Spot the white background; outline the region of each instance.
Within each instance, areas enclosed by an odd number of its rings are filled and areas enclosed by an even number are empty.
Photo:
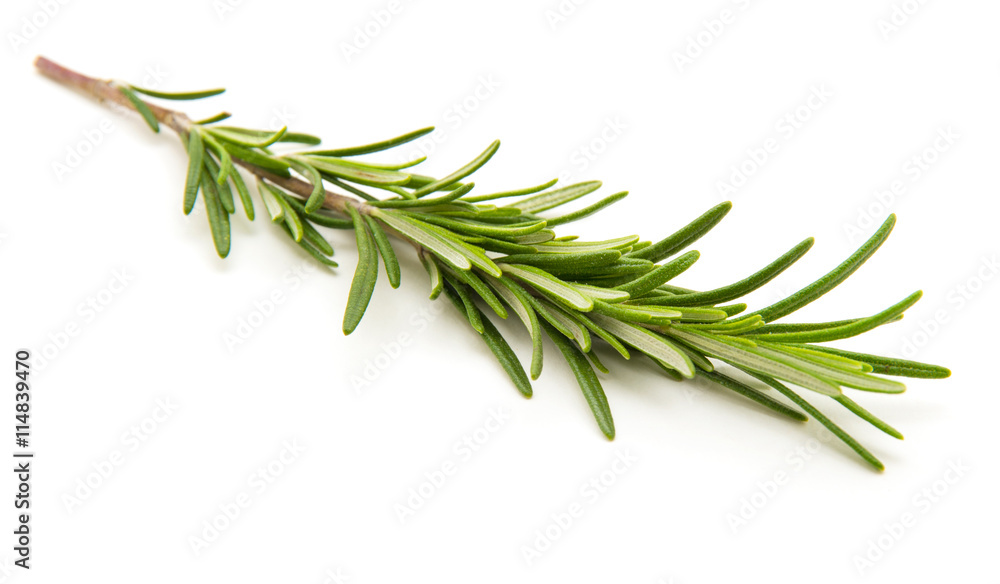
[[[997,230],[998,4],[987,2],[791,2],[641,3],[399,1],[386,25],[387,0],[350,3],[184,0],[167,3],[8,1],[3,4],[3,175],[0,250],[3,367],[22,346],[52,356],[33,373],[32,571],[13,568],[12,535],[2,538],[3,581],[214,582],[538,582],[927,581],[996,582],[997,512],[995,336]],[[522,399],[475,335],[446,304],[428,302],[426,275],[402,247],[403,287],[394,292],[381,280],[368,315],[350,339],[339,330],[356,253],[351,232],[328,232],[343,268],[294,275],[311,261],[264,221],[235,220],[230,258],[216,258],[203,212],[180,213],[186,157],[169,130],[154,136],[136,116],[117,114],[34,73],[31,60],[39,53],[86,73],[179,90],[226,86],[226,95],[185,106],[194,117],[232,110],[237,124],[314,132],[334,146],[366,143],[430,124],[442,129],[424,173],[445,175],[499,137],[504,147],[476,180],[486,190],[517,188],[566,173],[570,180],[603,179],[606,193],[630,189],[627,200],[564,231],[602,238],[634,233],[657,239],[726,198],[736,207],[714,233],[697,243],[703,259],[677,283],[704,290],[748,275],[810,234],[818,244],[798,265],[750,298],[758,308],[788,294],[839,263],[887,214],[875,194],[897,181],[906,189],[886,205],[900,220],[890,241],[848,283],[796,315],[807,322],[872,314],[919,288],[926,294],[903,321],[839,345],[948,365],[955,373],[945,381],[911,380],[907,394],[854,396],[907,435],[900,443],[810,395],[888,465],[875,473],[839,443],[824,442],[815,422],[796,426],[715,387],[670,382],[645,365],[606,357],[613,374],[604,378],[619,434],[607,443],[553,346],[532,400]],[[396,508],[448,461],[458,470],[402,523]],[[232,352],[224,339],[274,291],[286,298]],[[250,504],[199,554],[189,543],[242,494]],[[718,186],[770,138],[778,147],[737,189],[724,195]],[[292,443],[303,449],[264,487],[251,478]],[[4,473],[4,532],[13,527],[13,475]],[[546,529],[559,537],[532,563],[523,554]],[[477,431],[489,440],[466,459],[454,445]],[[162,420],[138,443],[126,434],[156,414]],[[576,502],[583,511],[565,530],[550,525]],[[529,353],[524,331],[504,323],[522,357]],[[596,498],[583,485],[602,476],[615,482]],[[619,475],[607,474],[619,454],[633,460]],[[503,424],[483,431],[493,410],[503,411]],[[360,392],[351,382],[381,365]],[[108,300],[99,313],[86,309],[88,297]],[[780,122],[788,113],[806,120],[792,129]],[[13,435],[11,396],[2,432]],[[917,176],[912,157],[932,160]],[[108,285],[118,272],[129,278],[126,286]]]

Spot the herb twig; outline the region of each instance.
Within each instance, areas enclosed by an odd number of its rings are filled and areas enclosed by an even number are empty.
[[[791,420],[816,419],[877,470],[884,468],[878,458],[787,385],[794,385],[834,401],[895,438],[903,435],[847,397],[843,389],[900,394],[905,385],[882,376],[941,378],[951,374],[944,367],[837,349],[818,344],[857,335],[899,319],[920,296],[918,291],[892,307],[868,317],[820,323],[774,323],[824,295],[856,271],[887,238],[896,220],[894,215],[853,255],[818,280],[775,304],[746,314],[747,304],[731,304],[774,279],[807,253],[814,241],[808,238],[768,265],[726,286],[701,292],[672,284],[700,258],[698,252],[684,250],[715,227],[732,206],[723,202],[659,242],[642,241],[637,234],[594,242],[558,234],[552,229],[593,214],[626,197],[622,191],[576,211],[550,217],[547,212],[599,190],[597,180],[555,188],[555,181],[516,190],[481,194],[468,179],[497,153],[499,142],[494,142],[468,163],[440,179],[411,172],[423,159],[401,164],[375,163],[359,157],[410,143],[433,129],[427,128],[361,146],[283,151],[285,144],[319,145],[320,138],[307,134],[221,125],[228,113],[193,122],[186,114],[146,101],[142,96],[168,100],[200,99],[219,95],[222,89],[175,93],[156,91],[117,81],[90,78],[39,56],[35,64],[44,75],[94,97],[136,111],[154,132],[165,126],[176,132],[189,156],[181,209],[189,214],[201,198],[218,256],[230,253],[230,224],[239,206],[250,221],[257,215],[242,169],[255,180],[257,196],[271,222],[320,263],[337,268],[325,229],[354,230],[359,254],[343,323],[345,335],[354,331],[367,311],[381,266],[393,288],[400,286],[401,272],[390,236],[413,246],[430,279],[431,299],[445,294],[480,336],[521,393],[532,396],[531,380],[541,375],[545,336],[552,341],[571,368],[602,432],[610,439],[616,434],[609,401],[597,373],[609,371],[592,350],[596,343],[608,344],[627,361],[637,352],[650,357],[671,380],[686,380],[698,375]],[[520,320],[531,339],[531,365],[527,373],[513,349],[491,321],[491,316]],[[725,363],[750,375],[743,380],[716,369]]]

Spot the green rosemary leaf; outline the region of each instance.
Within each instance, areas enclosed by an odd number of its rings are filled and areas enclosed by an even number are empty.
[[[464,241],[478,246],[488,251],[514,255],[515,254],[533,253],[536,251],[534,247],[513,243],[506,241],[483,236],[473,236],[462,234],[456,234]]]
[[[207,90],[186,92],[162,92],[136,86],[130,86],[135,91],[153,97],[169,100],[191,100],[211,97],[223,93],[226,89],[220,88]]]
[[[595,369],[604,374],[609,374],[610,372],[608,368],[603,364],[595,351],[587,352],[586,354]]]
[[[595,299],[594,312],[619,320],[635,323],[664,324],[669,325],[673,319],[681,318],[681,311],[667,310],[656,307],[635,306],[627,304],[614,304]]]
[[[255,212],[251,196],[248,188],[244,180],[238,170],[234,169],[229,175],[229,179],[235,187],[248,220],[253,221],[255,218]]]
[[[400,170],[413,167],[418,165],[426,160],[426,156],[423,156],[409,161],[397,163],[377,163],[366,161],[363,164],[368,167],[386,170]]]
[[[677,348],[686,354],[697,368],[708,372],[715,371],[715,366],[703,353],[696,348],[677,338],[672,338],[672,341]]]
[[[293,240],[297,242],[301,241],[304,235],[304,229],[302,220],[288,202],[288,197],[279,191],[275,201],[282,207],[282,218],[290,230]]]
[[[422,224],[405,216],[386,211],[375,210],[374,216],[395,230],[436,254],[449,264],[461,270],[470,270],[472,265],[467,257],[446,240],[429,230]]]
[[[539,253],[515,254],[496,259],[498,263],[530,265],[542,269],[550,271],[558,270],[563,271],[567,270],[572,271],[583,270],[610,265],[618,261],[622,254],[616,250],[604,250],[591,252],[571,253]]]
[[[401,172],[378,169],[334,158],[311,156],[300,156],[304,161],[326,174],[330,174],[345,180],[364,185],[377,187],[389,185],[403,185],[410,181],[410,175]]]
[[[333,157],[348,157],[371,153],[386,150],[394,147],[417,139],[433,131],[435,127],[426,127],[394,138],[366,145],[353,147],[308,152],[305,154]]]
[[[474,235],[503,238],[508,238],[532,234],[545,228],[546,224],[544,220],[523,225],[513,226],[499,226],[470,220],[454,219],[421,213],[410,215],[424,222],[440,226],[452,231]]]
[[[411,189],[415,190],[421,188],[439,180],[433,177],[414,173],[410,173],[411,180],[406,186]],[[438,190],[449,191],[464,186],[461,182],[456,182],[442,187]],[[407,193],[408,198],[418,198],[412,193]]]
[[[287,178],[291,176],[289,171],[290,165],[285,161],[258,150],[250,149],[228,141],[226,149],[232,157],[236,158],[282,177]]]
[[[543,348],[540,323],[536,313],[532,306],[526,291],[507,277],[494,277],[488,276],[487,281],[501,298],[510,306],[529,332],[532,340],[532,356],[530,374],[532,379],[537,379],[541,374],[543,362]]]
[[[568,284],[556,278],[544,271],[530,266],[515,266],[507,264],[502,264],[501,269],[504,273],[509,274],[531,285],[540,292],[544,293],[574,309],[586,312],[592,310],[595,302],[585,296]]]
[[[663,240],[637,251],[633,251],[630,255],[635,258],[646,259],[656,263],[678,252],[698,240],[722,220],[732,207],[731,202],[724,202],[714,207],[689,224]]]
[[[272,222],[278,222],[284,219],[284,212],[285,207],[278,201],[284,197],[281,191],[260,179],[258,182],[258,192],[263,202]]]
[[[567,214],[554,218],[546,220],[549,227],[553,227],[576,221],[594,214],[615,203],[623,199],[629,194],[626,190],[609,196],[589,206]]]
[[[222,206],[217,191],[217,186],[207,173],[203,172],[201,177],[203,197],[214,245],[220,258],[224,258],[228,256],[231,244],[231,237],[229,215]]]
[[[313,189],[304,206],[305,212],[310,214],[321,208],[325,201],[326,195],[321,174],[317,169],[300,157],[294,155],[285,157],[292,165],[295,169],[307,177],[313,188]]]
[[[500,145],[499,140],[495,140],[489,147],[472,161],[456,171],[441,179],[430,183],[417,189],[413,194],[418,198],[454,184],[477,170],[485,164],[496,152]]]
[[[746,278],[730,285],[708,291],[675,296],[670,303],[675,306],[689,306],[715,304],[732,300],[743,296],[759,288],[770,281],[803,256],[813,245],[814,239],[810,237],[797,245],[766,267]]]
[[[533,308],[554,327],[568,337],[575,340],[582,351],[586,353],[590,351],[592,344],[590,334],[586,328],[570,316],[566,314],[565,310],[554,303],[545,299],[527,296]]]
[[[806,345],[794,345],[780,344],[778,346],[780,350],[811,360],[820,362],[836,368],[848,369],[864,373],[869,373],[874,370],[869,364],[857,361],[833,354],[828,353],[815,350]],[[758,341],[759,346],[763,341]]]
[[[751,352],[795,368],[819,378],[844,386],[862,390],[884,393],[901,393],[905,391],[905,385],[896,381],[880,378],[855,371],[848,370],[842,365],[837,366],[811,358],[807,355],[791,353],[778,345],[760,343]]]
[[[469,202],[478,202],[510,197],[526,195],[536,193],[546,189],[557,183],[558,179],[553,179],[545,183],[532,187],[528,187],[523,189],[500,192],[489,194],[466,197],[465,200]]]
[[[544,229],[528,235],[518,236],[509,239],[514,243],[525,245],[532,245],[539,244],[550,241],[554,238],[555,234],[552,230]]]
[[[233,164],[231,155],[221,143],[213,137],[212,133],[206,133],[203,137],[205,143],[209,148],[219,159],[219,163],[220,169],[216,181],[219,185],[223,185],[228,177],[229,173],[233,171]]]
[[[193,124],[198,125],[207,125],[219,122],[229,118],[233,115],[228,112],[221,112],[213,116],[192,122]]]
[[[445,275],[444,279],[447,285],[446,289],[453,291],[458,295],[465,309],[465,312],[471,326],[481,335],[485,335],[485,327],[483,321],[483,316],[476,306],[474,300],[468,292],[466,287]]]
[[[301,217],[303,230],[303,240],[298,243],[305,242],[316,249],[325,256],[332,256],[334,251],[331,245],[311,223],[307,218]]]
[[[630,360],[630,354],[626,347],[613,335],[601,327],[589,318],[578,312],[566,311],[565,313],[583,325],[588,330],[606,342],[611,346],[626,360]]]
[[[702,323],[686,323],[678,325],[684,328],[689,328],[732,335],[757,329],[763,325],[763,319],[758,315],[751,316],[729,321],[730,320]]]
[[[672,380],[678,382],[683,382],[686,378],[677,371],[665,363],[655,358],[647,356],[660,370],[663,373]]]
[[[342,181],[338,178],[332,175],[322,173],[324,179],[335,185],[344,189],[351,193],[356,195],[368,202],[374,202],[379,200],[377,198],[346,182]]]
[[[653,310],[657,309],[668,312],[675,312],[679,315],[677,319],[683,321],[708,322],[716,322],[721,321],[727,318],[727,313],[721,310],[712,308],[682,307],[667,305],[661,305],[657,303],[642,308],[646,310]],[[646,303],[645,299],[640,302]]]
[[[739,381],[717,372],[698,371],[699,375],[713,382],[748,398],[770,409],[775,412],[797,421],[807,421],[808,417],[799,411],[795,410],[754,388]]]
[[[901,376],[916,378],[948,378],[952,372],[948,369],[940,366],[906,360],[848,351],[830,347],[811,345],[797,345],[795,346],[807,347],[812,350],[836,355],[867,364],[873,368],[873,372],[886,375]]]
[[[467,243],[459,238],[453,233],[436,225],[421,222],[422,226],[429,231],[433,232],[446,241],[457,251],[465,256],[472,265],[479,268],[485,272],[499,278],[502,272],[499,267],[485,254],[485,250],[477,246]]]
[[[700,258],[700,252],[692,250],[663,265],[658,266],[652,271],[621,285],[615,288],[627,292],[634,297],[640,297],[656,288],[690,268]]]
[[[769,323],[757,330],[755,334],[764,335],[768,335],[772,333],[782,333],[824,330],[858,322],[861,318],[855,318],[843,320],[814,323]]]
[[[586,356],[549,324],[543,323],[542,325],[553,342],[563,355],[567,363],[574,374],[589,406],[602,432],[609,440],[615,437],[614,423],[606,395]]]
[[[349,218],[339,217],[331,215],[322,211],[317,211],[310,214],[306,213],[303,203],[298,199],[289,195],[285,200],[289,205],[310,222],[326,227],[337,229],[353,229],[353,221]]]
[[[884,471],[884,464],[863,446],[812,405],[789,388],[773,378],[750,371],[745,372],[780,392],[814,418],[866,461],[879,471]]]
[[[287,133],[287,127],[284,127],[274,132],[259,131],[227,126],[217,126],[208,130],[212,135],[221,140],[237,144],[249,148],[254,148],[263,149],[283,139]]]
[[[871,238],[846,260],[831,271],[814,282],[788,297],[782,300],[756,312],[762,316],[769,323],[789,314],[812,302],[831,290],[852,274],[877,250],[890,234],[896,219],[894,214],[891,214]]]
[[[738,303],[733,305],[719,306],[715,307],[716,309],[721,310],[726,313],[729,318],[733,316],[741,313],[747,309],[747,304],[743,303]]]
[[[551,253],[580,253],[613,250],[619,251],[630,246],[640,238],[637,234],[604,241],[556,241],[538,242],[538,250]]]
[[[476,183],[468,183],[459,188],[455,189],[440,197],[421,199],[395,199],[374,201],[371,205],[381,208],[402,208],[406,209],[419,207],[421,211],[426,212],[431,211],[430,207],[449,204],[454,202],[473,189]],[[461,204],[456,202],[456,208],[466,210],[470,207],[457,206]],[[471,209],[476,210],[475,206],[471,206]]]
[[[219,130],[226,140],[245,146],[259,148],[264,148],[276,142],[287,143],[320,144],[320,138],[309,134],[290,132],[285,127],[278,131],[259,130],[229,126],[217,126],[213,131]],[[228,118],[228,114],[218,119],[214,121]]]
[[[481,337],[494,355],[517,389],[526,397],[531,397],[533,393],[530,381],[515,353],[507,342],[490,320],[480,313],[480,320],[484,329]],[[464,305],[461,300],[449,290],[446,294],[458,310],[465,312]]]
[[[208,175],[216,184],[216,190],[223,207],[229,215],[235,213],[235,204],[231,190],[226,181],[219,182],[220,168],[217,163],[210,155],[203,158],[204,165]]]
[[[845,395],[834,398],[843,406],[856,415],[888,435],[900,440],[905,438],[899,431],[872,414]]]
[[[611,284],[616,283],[625,278],[634,278],[649,273],[655,269],[655,265],[646,260],[636,260],[624,257],[613,265],[594,268],[589,273],[588,278],[592,280],[604,280],[608,282],[600,282],[602,285],[606,283]]]
[[[872,316],[860,319],[852,323],[819,330],[782,333],[774,333],[763,335],[748,334],[743,336],[764,339],[775,342],[793,343],[814,342],[823,342],[852,337],[893,321],[921,298],[923,292],[917,291],[890,307]]]
[[[650,356],[660,360],[681,373],[684,377],[691,378],[695,372],[695,368],[689,357],[667,339],[644,328],[600,314],[591,314],[590,318],[609,333],[617,337],[627,344]]]
[[[584,295],[595,300],[600,300],[609,304],[621,303],[630,300],[631,296],[626,292],[618,290],[578,283],[572,283],[571,285]]]
[[[526,198],[511,204],[507,207],[515,207],[526,213],[535,213],[547,210],[575,200],[599,189],[603,184],[599,181],[590,181],[572,185]]]
[[[359,259],[350,290],[343,325],[343,331],[345,335],[351,334],[359,324],[366,310],[372,296],[376,284],[378,268],[378,258],[373,238],[365,222],[353,205],[347,205],[346,209],[354,223]]]
[[[419,259],[427,272],[430,279],[431,288],[430,299],[433,300],[437,298],[443,290],[443,279],[440,272],[440,269],[434,259],[433,255],[428,254],[421,250],[418,254]]]
[[[386,233],[379,223],[373,218],[369,216],[365,216],[364,218],[369,228],[374,240],[378,252],[382,259],[385,271],[391,286],[394,290],[399,287],[401,274],[399,264],[392,245]]]
[[[279,142],[286,143],[294,143],[310,145],[317,145],[321,142],[320,138],[310,134],[295,132],[287,132],[280,138]]]
[[[204,154],[204,146],[199,131],[194,127],[190,132],[187,146],[189,157],[189,162],[185,186],[185,191],[183,211],[185,215],[189,215],[193,209],[200,188]]]
[[[131,87],[124,85],[119,85],[118,89],[129,101],[151,129],[155,133],[159,133],[159,122],[147,104],[137,96]]]
[[[476,292],[499,317],[503,319],[507,319],[507,312],[500,301],[490,288],[472,271],[465,271],[446,268],[450,276],[464,284]]]
[[[736,344],[732,338],[725,338],[688,329],[684,330],[677,327],[673,327],[663,331],[668,335],[684,341],[690,345],[710,356],[720,359],[738,367],[742,367],[789,382],[825,395],[837,396],[842,394],[839,387],[823,379],[780,362],[765,358],[749,351],[747,347]]]
[[[304,239],[297,244],[316,260],[325,265],[332,267],[339,267],[339,264],[325,256],[318,250],[314,247],[304,238]],[[281,225],[291,237],[291,232],[283,222]]]

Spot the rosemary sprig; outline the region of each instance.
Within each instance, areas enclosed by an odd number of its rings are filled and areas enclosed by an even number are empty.
[[[745,314],[746,304],[730,304],[769,282],[803,256],[814,243],[808,238],[762,269],[729,285],[706,291],[689,290],[670,283],[699,260],[698,251],[682,252],[716,225],[730,210],[731,203],[722,203],[657,243],[633,235],[600,241],[582,241],[574,236],[558,236],[552,229],[598,212],[628,195],[619,192],[579,210],[552,217],[542,214],[599,190],[596,180],[554,189],[555,181],[518,190],[479,194],[467,179],[495,155],[500,142],[492,143],[472,161],[440,179],[411,172],[422,159],[403,164],[378,164],[357,157],[403,145],[433,130],[426,128],[363,146],[281,152],[272,149],[281,144],[319,145],[320,138],[307,134],[218,125],[228,112],[195,122],[183,114],[145,101],[138,94],[173,101],[217,96],[223,89],[171,94],[80,75],[39,56],[35,66],[50,78],[138,112],[155,132],[164,124],[178,133],[189,157],[182,209],[190,214],[200,194],[218,256],[226,257],[231,249],[230,222],[238,203],[250,221],[257,215],[240,167],[257,180],[257,194],[270,220],[306,252],[325,265],[338,267],[322,229],[354,229],[359,255],[343,323],[345,335],[354,331],[367,311],[381,266],[393,288],[400,286],[400,268],[390,236],[413,245],[430,278],[432,299],[444,293],[477,331],[522,395],[532,396],[531,381],[510,345],[493,324],[488,313],[504,319],[513,314],[526,327],[532,342],[530,379],[538,379],[543,365],[543,338],[548,336],[570,366],[602,432],[610,439],[616,434],[609,403],[597,374],[609,371],[592,350],[596,342],[607,343],[627,361],[636,352],[649,356],[672,380],[690,379],[698,375],[795,421],[815,418],[874,468],[884,467],[874,455],[786,384],[832,398],[857,416],[899,439],[903,435],[847,397],[842,388],[889,393],[902,393],[904,385],[879,375],[942,378],[951,373],[943,367],[836,349],[816,344],[853,336],[894,321],[921,296],[919,291],[874,316],[822,323],[774,323],[830,291],[860,267],[887,238],[896,220],[893,216],[847,260],[810,285],[771,306]],[[761,388],[716,370],[716,362],[726,363],[764,383]],[[769,387],[788,400],[789,404],[768,393]]]

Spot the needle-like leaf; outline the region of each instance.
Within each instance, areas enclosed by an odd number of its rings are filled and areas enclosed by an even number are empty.
[[[347,211],[354,223],[359,259],[349,294],[343,325],[343,331],[345,335],[351,334],[359,324],[367,308],[374,290],[378,271],[378,259],[374,241],[365,221],[353,206],[347,206]]]
[[[531,397],[533,393],[530,381],[514,351],[489,319],[480,313],[479,317],[483,328],[481,337],[494,355],[517,389],[526,397]],[[449,289],[446,294],[458,310],[466,314],[466,309],[461,299]]]
[[[772,322],[797,310],[819,298],[834,288],[856,271],[881,245],[889,235],[895,223],[895,215],[891,214],[871,238],[846,260],[833,270],[811,284],[788,297],[756,312],[762,316],[766,322]]]
[[[574,374],[589,406],[602,432],[609,439],[615,439],[615,428],[607,398],[602,386],[585,354],[570,342],[548,323],[541,324],[553,342],[563,355],[567,363]]]
[[[371,232],[380,256],[382,257],[384,267],[391,286],[394,289],[399,287],[400,283],[400,267],[391,243],[378,221],[371,217],[365,215],[365,219]]]

